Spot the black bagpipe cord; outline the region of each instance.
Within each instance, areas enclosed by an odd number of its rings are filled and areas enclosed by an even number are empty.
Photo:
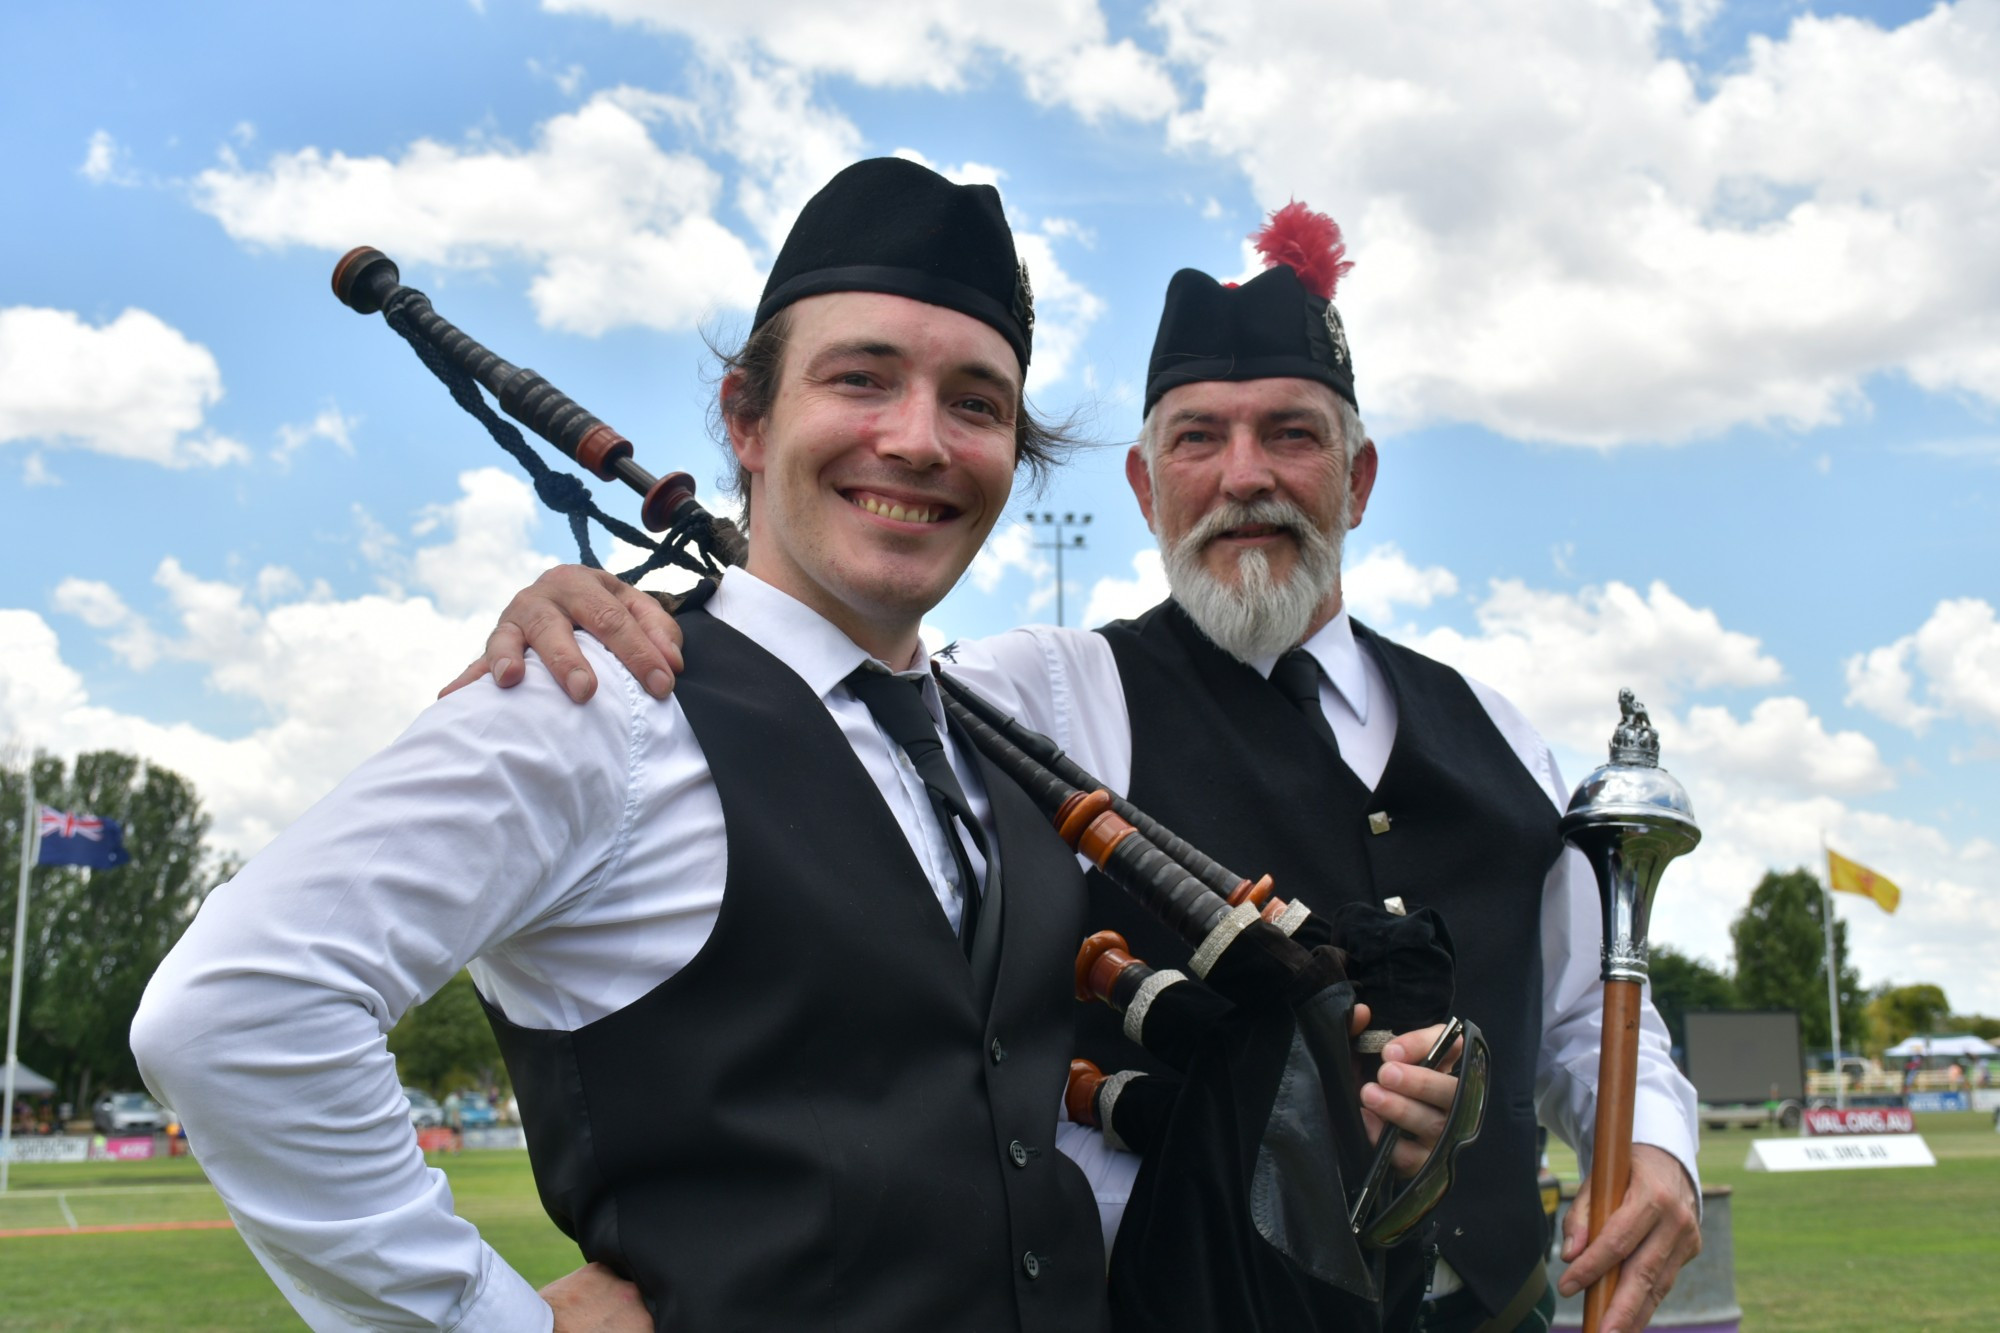
[[[650,553],[643,562],[615,576],[629,585],[655,570],[671,564],[709,578],[720,572],[709,552],[712,533],[708,516],[700,511],[674,525],[657,542],[636,527],[603,511],[582,479],[550,467],[524,439],[520,431],[491,407],[472,376],[444,357],[412,323],[403,300],[394,298],[383,309],[384,320],[410,345],[422,362],[446,387],[456,404],[483,425],[495,442],[529,474],[540,502],[566,518],[578,547],[581,564],[597,570],[604,567],[591,546],[588,523],[594,520],[617,538]]]

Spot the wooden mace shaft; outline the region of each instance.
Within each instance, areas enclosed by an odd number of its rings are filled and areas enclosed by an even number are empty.
[[[1589,1240],[1594,1243],[1603,1232],[1612,1213],[1622,1204],[1629,1183],[1633,1127],[1642,983],[1614,979],[1604,983],[1604,1003],[1593,1157],[1589,1194]],[[1616,1264],[1585,1292],[1584,1333],[1598,1333],[1613,1298],[1620,1272]]]

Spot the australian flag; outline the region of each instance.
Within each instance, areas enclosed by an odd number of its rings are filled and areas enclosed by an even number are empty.
[[[69,865],[100,869],[117,867],[131,859],[123,845],[121,826],[117,821],[94,816],[71,814],[43,806],[39,817],[40,849],[36,863],[44,865]]]

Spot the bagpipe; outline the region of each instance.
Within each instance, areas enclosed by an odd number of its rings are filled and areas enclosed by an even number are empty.
[[[1109,931],[1083,940],[1074,968],[1077,1000],[1108,1005],[1121,1016],[1124,1035],[1171,1071],[1151,1074],[1073,1063],[1066,1102],[1069,1115],[1143,1158],[1111,1255],[1108,1278],[1114,1326],[1121,1330],[1375,1330],[1413,1326],[1428,1270],[1421,1224],[1451,1186],[1458,1151],[1478,1135],[1489,1085],[1490,1053],[1476,1025],[1451,1018],[1453,954],[1448,933],[1436,913],[1349,902],[1324,916],[1275,896],[1269,876],[1253,881],[1220,865],[1108,790],[1056,747],[941,670],[940,686],[953,726],[1039,805],[1071,848],[1166,924],[1191,952],[1185,968],[1148,966]],[[359,314],[381,313],[458,400],[531,473],[541,499],[568,517],[586,564],[598,566],[584,527],[591,518],[649,555],[622,580],[671,564],[711,578],[745,558],[741,532],[701,507],[687,473],[656,477],[634,462],[632,444],[535,373],[510,365],[442,318],[380,251],[362,246],[342,257],[332,275],[335,295]],[[1447,1025],[1423,1063],[1435,1069],[1457,1062],[1458,1086],[1439,1143],[1401,1189],[1390,1189],[1393,1125],[1371,1147],[1359,1100],[1390,1034]],[[484,388],[506,413],[601,479],[622,481],[640,494],[645,535],[598,509],[581,479],[549,469],[479,394]],[[1350,1029],[1360,1003],[1374,1016],[1358,1042]]]

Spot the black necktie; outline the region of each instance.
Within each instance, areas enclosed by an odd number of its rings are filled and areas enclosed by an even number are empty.
[[[848,676],[845,681],[867,707],[880,726],[903,751],[923,781],[958,872],[962,889],[962,941],[969,956],[979,913],[979,884],[953,821],[961,824],[990,866],[992,859],[980,821],[975,817],[945,753],[934,722],[921,696],[921,681],[901,678],[864,666]]]
[[[1338,741],[1322,707],[1319,684],[1321,672],[1317,661],[1302,648],[1295,648],[1280,658],[1274,666],[1270,678],[1271,682],[1305,717],[1311,730],[1339,755]]]

